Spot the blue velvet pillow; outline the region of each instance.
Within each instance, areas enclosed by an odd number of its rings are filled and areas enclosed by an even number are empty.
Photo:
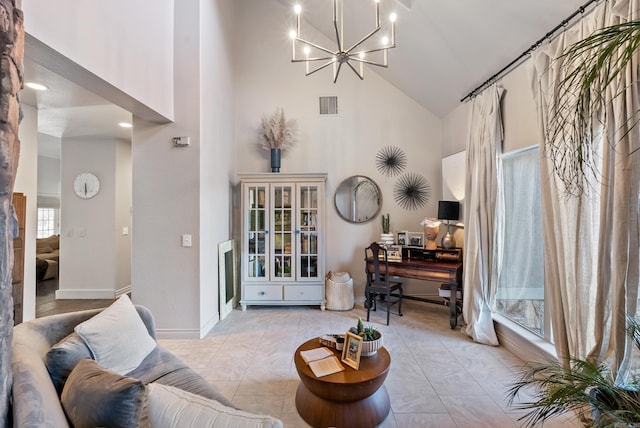
[[[61,398],[61,402],[68,419],[75,428],[88,427],[110,427],[114,428],[149,427],[149,421],[147,405],[147,391],[145,386],[140,380],[120,375],[113,371],[102,368],[96,361],[89,359],[83,359],[78,363],[69,376],[64,386]]]
[[[85,343],[78,334],[74,332],[64,338],[59,342],[52,346],[46,355],[45,363],[50,376],[58,394],[61,394],[65,383],[69,375],[79,361],[86,358],[92,358],[91,352]]]

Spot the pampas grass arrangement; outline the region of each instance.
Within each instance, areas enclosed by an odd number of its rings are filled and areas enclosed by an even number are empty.
[[[260,143],[266,150],[277,149],[285,150],[291,148],[297,139],[297,124],[295,120],[287,120],[282,108],[278,107],[273,115],[269,117],[263,115],[261,122],[262,128],[259,134]]]

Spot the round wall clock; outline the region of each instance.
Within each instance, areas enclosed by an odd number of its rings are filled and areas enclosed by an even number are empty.
[[[100,184],[99,180],[97,176],[89,172],[85,172],[78,175],[74,181],[74,190],[77,196],[83,199],[88,199],[94,197],[98,192],[100,188]]]

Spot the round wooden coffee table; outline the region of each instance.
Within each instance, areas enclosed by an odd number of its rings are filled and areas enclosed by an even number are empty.
[[[300,351],[313,349],[321,346],[318,337],[308,341],[299,346],[295,352],[294,359],[296,368],[301,380],[296,393],[296,408],[301,417],[314,428],[334,427],[339,428],[375,427],[384,421],[390,410],[390,403],[389,396],[383,384],[388,372],[391,359],[387,350],[383,346],[374,356],[361,358],[359,367],[357,371],[345,365],[345,371],[318,378],[312,372],[300,355]],[[337,351],[333,350],[340,360],[341,354]]]

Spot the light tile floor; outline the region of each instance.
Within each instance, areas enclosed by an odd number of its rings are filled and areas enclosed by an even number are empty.
[[[448,307],[405,301],[403,305],[404,316],[391,315],[390,326],[385,326],[386,314],[382,309],[372,313],[371,323],[383,332],[385,345],[392,357],[391,368],[385,383],[391,402],[391,412],[381,426],[385,428],[442,427],[474,428],[479,427],[495,428],[523,426],[517,419],[525,413],[509,407],[506,400],[506,389],[516,378],[515,373],[524,362],[502,347],[492,347],[475,343],[458,329],[449,328]],[[357,322],[358,315],[366,319],[366,310],[359,306],[349,312],[321,311],[316,307],[249,307],[247,311],[235,310],[217,325],[204,340],[161,340],[160,344],[177,355],[217,387],[239,407],[252,412],[272,415],[282,420],[286,428],[309,426],[298,415],[295,406],[295,393],[299,380],[292,357],[297,346],[309,339],[327,333],[343,333]],[[543,426],[569,428],[582,426],[574,417],[561,417]]]

